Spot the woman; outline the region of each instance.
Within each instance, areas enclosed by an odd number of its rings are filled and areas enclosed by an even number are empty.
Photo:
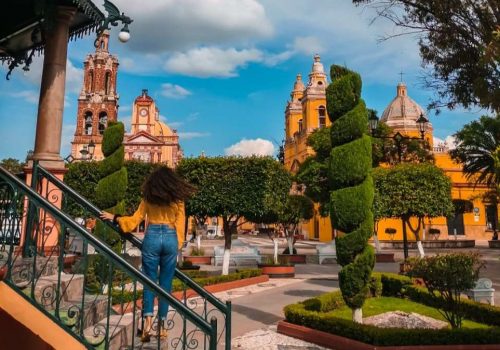
[[[173,171],[166,167],[160,167],[147,178],[142,187],[143,198],[136,212],[131,216],[120,216],[105,212],[101,213],[101,218],[113,221],[118,224],[123,232],[131,232],[147,217],[149,224],[147,228],[142,247],[142,268],[144,273],[154,281],[158,281],[158,266],[160,270],[159,277],[159,284],[166,291],[170,293],[176,264],[177,252],[181,247],[184,241],[184,227],[185,223],[184,202],[194,191],[193,187],[182,179]],[[149,341],[151,336],[152,320],[154,304],[154,295],[152,291],[144,287],[143,306],[143,314],[145,318],[142,339],[145,342]],[[163,325],[168,312],[168,304],[162,298],[159,303],[160,337],[167,337],[167,332]]]

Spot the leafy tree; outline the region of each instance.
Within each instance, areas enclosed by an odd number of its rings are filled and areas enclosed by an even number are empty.
[[[125,161],[124,165],[127,171],[128,180],[127,181],[128,185],[126,193],[124,198],[125,202],[125,211],[127,215],[132,215],[135,210],[137,209],[142,198],[142,185],[148,176],[158,167],[162,165],[161,163],[149,163],[136,160],[128,160],[130,161]]]
[[[222,217],[225,240],[225,257],[223,265],[223,274],[228,274],[229,254],[231,247],[231,235],[236,232],[238,222],[242,217],[252,221],[263,217],[271,212],[270,208],[277,205],[279,196],[284,193],[288,193],[291,185],[290,175],[279,162],[269,157],[219,157],[211,158],[202,157],[183,159],[177,167],[177,172],[198,189],[195,195],[186,202],[186,211],[188,215],[202,216],[215,216]]]
[[[402,164],[391,168],[375,168],[373,174],[375,188],[374,215],[376,220],[383,218],[397,218],[403,221],[403,237],[406,243],[407,231],[408,226],[419,242],[419,232],[425,217],[431,218],[451,215],[454,210],[451,198],[451,181],[442,170],[431,164]],[[410,221],[411,217],[418,217],[417,227],[413,227]],[[405,260],[407,257],[407,252],[405,248]]]
[[[332,65],[330,71],[332,83],[326,88],[326,94],[328,114],[332,122],[331,133],[331,143],[332,147],[329,159],[328,176],[331,188],[329,208],[332,226],[344,233],[336,237],[337,259],[342,268],[339,274],[339,283],[343,298],[353,312],[353,321],[362,322],[362,306],[368,294],[371,274],[375,261],[374,252],[368,241],[373,232],[373,215],[372,211],[374,191],[371,174],[372,158],[372,146],[370,138],[367,134],[368,116],[364,101],[361,98],[361,77],[356,73],[340,66]]]
[[[315,202],[320,204],[319,211],[320,215],[324,217],[329,216],[330,185],[328,174],[329,155],[331,151],[331,127],[316,129],[307,139],[307,144],[313,148],[315,155],[307,158],[300,166],[295,178],[298,183],[305,185],[305,194]],[[372,167],[376,167],[383,163],[394,165],[399,163],[399,151],[394,140],[389,138],[393,131],[386,123],[379,122],[375,133],[376,137],[372,137]],[[402,161],[416,163],[429,162],[433,163],[434,159],[428,143],[422,144],[421,140],[403,140],[401,143]],[[369,110],[369,114],[375,111]]]
[[[288,249],[283,253],[290,254],[294,254],[294,246],[295,241],[294,237],[297,232],[298,226],[301,220],[310,220],[314,215],[314,202],[309,198],[302,195],[288,195],[280,213],[278,214],[277,221],[283,228],[288,244]]]
[[[75,162],[70,164],[64,178],[64,182],[92,203],[96,203],[95,195],[95,188],[101,177],[99,170],[99,162]],[[125,211],[126,215],[130,215],[135,211],[139,204],[141,199],[141,187],[147,176],[157,167],[162,164],[147,163],[135,160],[124,161],[124,165],[127,171],[127,181],[128,185],[124,200],[125,200]],[[67,203],[67,209],[70,214],[75,217],[84,215],[83,211],[78,205]]]
[[[437,299],[438,304],[445,300],[445,307],[438,310],[450,324],[452,328],[460,328],[464,317],[464,303],[461,296],[462,293],[473,288],[481,270],[485,265],[478,253],[454,253],[410,260],[410,276],[415,277],[422,278],[431,298]]]
[[[393,165],[403,162],[419,163],[428,162],[434,163],[434,157],[429,143],[426,141],[411,139],[402,139],[399,143],[391,137],[394,133],[393,129],[383,122],[379,122],[372,139],[372,166],[376,167],[383,163]],[[370,113],[377,113],[374,111],[370,111]]]
[[[402,33],[415,34],[420,36],[419,44],[420,52],[424,66],[431,66],[425,82],[427,86],[436,90],[438,97],[431,105],[431,107],[445,106],[453,109],[458,103],[466,107],[479,106],[498,112],[500,107],[500,2],[490,0],[476,0],[472,1],[454,0],[441,1],[429,0],[353,0],[354,4],[370,3],[380,17],[386,18],[402,29]]]
[[[26,163],[13,158],[5,158],[0,161],[0,166],[4,168],[10,172],[14,174],[22,173],[24,168],[26,165]]]

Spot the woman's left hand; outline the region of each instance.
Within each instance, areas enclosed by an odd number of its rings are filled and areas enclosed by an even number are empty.
[[[103,211],[102,213],[101,211],[100,217],[101,219],[106,220],[113,221],[114,217],[114,214],[112,214],[108,212]]]

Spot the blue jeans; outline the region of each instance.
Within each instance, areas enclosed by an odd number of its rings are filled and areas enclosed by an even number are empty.
[[[175,272],[178,243],[176,231],[167,225],[157,224],[150,224],[147,229],[143,243],[142,250],[142,269],[144,274],[156,282],[158,281],[158,267],[160,271],[159,276],[159,284],[166,292],[171,293],[172,281]],[[153,316],[155,294],[150,290],[144,287],[143,306],[144,316]],[[159,318],[165,320],[168,312],[168,304],[162,297],[159,302]]]

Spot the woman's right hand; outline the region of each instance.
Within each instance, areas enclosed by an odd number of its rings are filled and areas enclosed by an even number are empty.
[[[101,211],[100,217],[101,219],[106,220],[113,221],[114,217],[114,214],[107,212],[103,211],[102,213]]]

